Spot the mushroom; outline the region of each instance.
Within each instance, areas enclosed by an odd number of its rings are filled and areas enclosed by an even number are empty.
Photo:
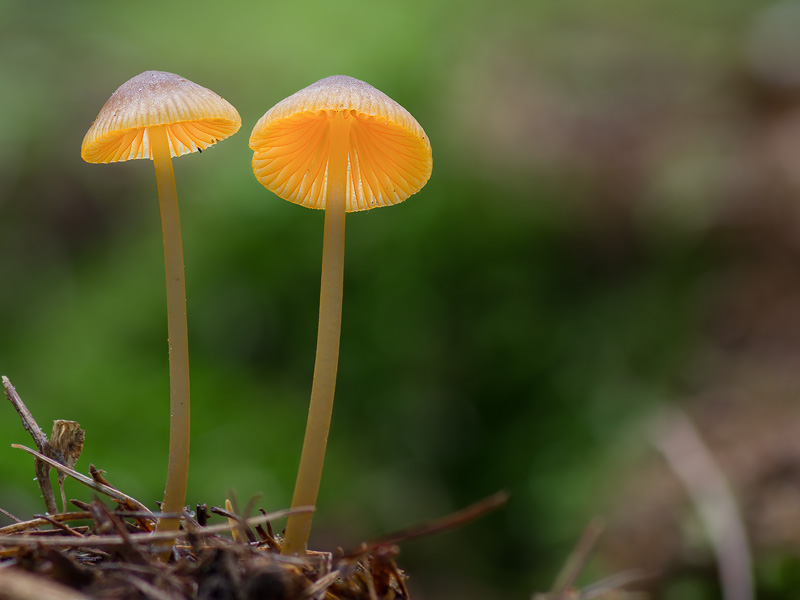
[[[343,281],[345,214],[399,203],[421,189],[432,173],[431,146],[423,129],[406,110],[383,93],[364,82],[347,76],[331,76],[318,81],[276,104],[255,124],[249,144],[254,153],[252,164],[257,181],[284,199],[307,207],[325,209],[320,305],[317,346],[310,406],[300,463],[292,503],[293,507],[316,505],[332,411],[339,350]],[[310,512],[290,516],[287,526],[283,554],[305,555],[312,517]]]
[[[146,71],[123,84],[112,94],[89,129],[82,143],[81,157],[89,163],[106,163],[148,158],[154,162],[162,226],[166,273],[170,380],[170,436],[168,470],[162,512],[179,514],[183,509],[188,479],[190,424],[189,364],[184,267],[177,195],[171,158],[202,150],[235,133],[241,126],[240,116],[234,107],[210,90],[172,73],[156,71]],[[158,528],[162,530],[178,529],[179,519],[160,519]]]

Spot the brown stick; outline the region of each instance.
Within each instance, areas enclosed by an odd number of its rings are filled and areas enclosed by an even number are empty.
[[[23,426],[31,435],[40,453],[44,455],[50,455],[50,445],[46,435],[41,429],[7,377],[3,375],[2,380],[6,395],[20,416]],[[41,460],[35,459],[36,478],[42,492],[46,507],[46,511],[51,514],[58,514],[58,510],[55,497],[49,477],[50,468]]]
[[[2,514],[17,523],[23,522],[22,521],[22,519],[20,519],[4,509],[0,508],[0,514]]]
[[[450,529],[460,527],[489,513],[505,505],[510,497],[506,491],[500,491],[490,496],[452,514],[395,532],[361,544],[359,548],[345,555],[347,557],[356,557],[383,547],[392,546],[408,540],[438,533]]]

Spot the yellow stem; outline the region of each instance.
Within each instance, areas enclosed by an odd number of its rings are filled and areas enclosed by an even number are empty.
[[[231,532],[233,541],[237,543],[244,543],[245,541],[242,536],[240,529],[242,525],[235,519],[228,516],[228,521],[231,527]],[[228,512],[233,514],[234,510],[233,506],[230,500],[226,498],[225,503],[225,510]]]
[[[350,115],[337,113],[330,120],[330,134],[325,215],[318,337],[310,406],[301,458],[291,508],[316,505],[332,413],[338,364],[343,284],[345,216],[348,167]],[[313,514],[309,512],[290,516],[287,525],[285,542],[281,552],[286,555],[305,555]]]
[[[163,126],[147,129],[155,168],[161,217],[165,260],[166,284],[167,297],[170,387],[170,436],[168,469],[164,501],[161,508],[162,512],[180,513],[184,507],[188,478],[190,430],[190,402],[188,340],[184,264],[177,195],[167,135]],[[181,520],[173,518],[160,519],[156,530],[167,531],[178,529]]]

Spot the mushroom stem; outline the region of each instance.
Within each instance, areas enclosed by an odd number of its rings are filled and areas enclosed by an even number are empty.
[[[297,478],[291,508],[316,505],[319,490],[332,412],[338,364],[343,287],[345,224],[351,118],[348,113],[335,113],[330,120],[329,145],[320,302],[317,348],[309,412]],[[288,520],[282,554],[305,556],[313,512],[290,515]]]
[[[160,509],[166,513],[181,513],[184,505],[188,479],[190,431],[190,399],[188,341],[184,264],[177,195],[169,143],[165,126],[148,128],[149,141],[155,168],[162,226],[165,262],[168,320],[168,328],[170,387],[170,434],[168,468],[164,501]],[[163,531],[177,530],[181,521],[176,518],[159,519],[157,529]]]

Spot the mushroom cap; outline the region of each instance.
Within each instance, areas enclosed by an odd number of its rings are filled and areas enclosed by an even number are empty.
[[[81,157],[89,163],[108,163],[153,157],[149,142],[148,127],[165,126],[172,158],[204,149],[235,133],[241,127],[241,118],[233,106],[210,90],[172,73],[157,71],[146,71],[122,84],[110,97],[85,135],[81,149]]]
[[[432,156],[430,143],[423,129],[408,111],[383,93],[365,82],[346,76],[337,75],[321,79],[276,104],[255,124],[249,144],[254,153],[252,164],[255,175],[261,184],[284,199],[310,208],[325,209],[326,202],[329,120],[339,113],[351,118],[346,210],[352,212],[400,203],[421,189],[429,179],[432,171]]]

